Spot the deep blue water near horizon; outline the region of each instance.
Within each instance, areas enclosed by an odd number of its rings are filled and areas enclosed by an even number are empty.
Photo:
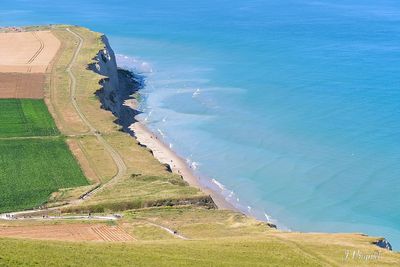
[[[266,216],[288,229],[305,231],[360,232],[386,237],[396,248],[400,248],[400,78],[400,1],[346,0],[292,0],[270,1],[253,0],[243,1],[212,0],[194,1],[175,0],[167,1],[79,1],[14,1],[4,0],[0,12],[0,25],[19,25],[53,23],[79,24],[107,34],[121,64],[146,75],[142,118],[153,131],[164,134],[166,142],[192,165],[205,182],[217,189],[220,182],[224,187],[224,195],[248,213],[262,219]],[[208,182],[214,178],[218,183]]]

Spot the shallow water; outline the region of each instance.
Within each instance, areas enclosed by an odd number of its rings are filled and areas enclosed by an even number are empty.
[[[199,175],[215,180],[225,188],[224,194],[249,213],[263,219],[267,216],[283,227],[303,231],[360,232],[387,237],[398,249],[400,245],[400,120],[399,59],[400,5],[398,1],[333,0],[233,1],[160,1],[113,1],[114,5],[100,1],[57,1],[57,6],[48,0],[30,1],[2,1],[0,25],[43,23],[64,23],[79,24],[107,33],[115,52],[124,55],[119,57],[119,62],[147,75],[142,120],[146,120],[150,128],[164,135],[167,142],[195,168]]]

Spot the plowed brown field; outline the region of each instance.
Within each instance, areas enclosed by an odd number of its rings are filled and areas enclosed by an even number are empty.
[[[19,73],[0,73],[0,98],[25,98],[40,99],[44,97],[44,89],[45,75],[38,73],[27,73],[23,74]]]
[[[48,225],[26,226],[0,226],[0,237],[13,237],[30,239],[53,240],[76,241],[99,241],[112,242],[131,241],[135,239],[118,226],[112,226],[97,224],[96,225],[90,224],[63,224],[59,225]]]
[[[0,33],[0,72],[38,73],[42,73],[46,72],[50,63],[56,54],[61,44],[59,40],[49,31],[32,31],[34,32]]]

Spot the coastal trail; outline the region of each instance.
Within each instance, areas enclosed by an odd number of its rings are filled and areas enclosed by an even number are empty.
[[[178,238],[184,240],[188,240],[190,239],[186,237],[178,233],[178,232],[164,226],[154,223],[150,222],[146,220],[146,224],[147,223],[151,225],[159,228]]]
[[[104,147],[111,156],[115,163],[118,169],[117,174],[111,178],[108,182],[101,185],[83,195],[79,200],[84,200],[90,197],[96,193],[100,191],[105,187],[115,183],[124,176],[127,170],[127,167],[119,153],[105,140],[97,129],[93,126],[82,112],[76,100],[77,81],[75,75],[72,70],[72,68],[76,62],[78,56],[83,44],[83,38],[77,33],[68,28],[65,29],[77,38],[79,43],[74,53],[71,61],[66,70],[69,75],[71,83],[70,84],[70,100],[73,106],[80,117],[84,123],[89,129],[91,134],[95,136],[97,139]]]

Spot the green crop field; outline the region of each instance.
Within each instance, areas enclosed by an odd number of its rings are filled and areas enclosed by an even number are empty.
[[[0,140],[0,212],[4,212],[29,208],[37,206],[46,201],[52,192],[56,191],[61,188],[73,187],[88,184],[80,168],[62,138],[56,137],[49,139],[13,140]]]
[[[45,136],[59,135],[59,133],[53,120],[43,100],[23,99],[0,99],[0,138],[11,137]]]
[[[57,136],[59,132],[43,100],[21,99],[0,99],[0,212],[5,212],[30,208],[43,204],[51,194],[61,188],[73,187],[88,184],[79,166],[69,150],[63,138]],[[24,137],[37,137],[34,139],[24,139]]]

